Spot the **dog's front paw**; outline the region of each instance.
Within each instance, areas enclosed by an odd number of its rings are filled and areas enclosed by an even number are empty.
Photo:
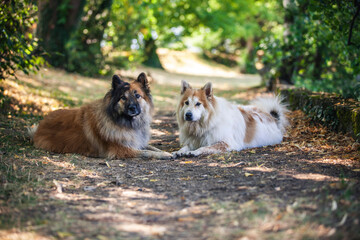
[[[173,158],[188,157],[188,152],[180,151],[176,151],[178,152],[173,152],[172,154]]]
[[[185,151],[187,152],[181,151],[176,151],[178,152],[173,152],[172,154],[173,158],[186,157],[195,157],[199,155],[196,151]]]
[[[174,159],[178,158],[182,156],[182,153],[179,151],[175,152],[172,152],[172,156]]]
[[[163,151],[159,152],[156,152],[157,157],[155,158],[162,160],[168,160],[173,159],[173,155],[170,153]]]
[[[202,152],[200,152],[196,150],[192,151],[190,151],[186,153],[186,156],[189,157],[196,157],[202,154],[200,153]]]

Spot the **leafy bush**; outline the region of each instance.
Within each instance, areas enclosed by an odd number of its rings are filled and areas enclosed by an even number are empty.
[[[279,79],[294,83],[295,85],[307,88],[313,91],[323,91],[339,93],[345,97],[352,97],[360,100],[360,44],[360,31],[358,31],[360,24],[360,16],[356,18],[356,13],[359,13],[360,5],[360,0],[350,1],[343,0],[339,1],[332,0],[330,1],[316,1],[299,0],[295,1],[289,1],[289,5],[285,6],[285,17],[284,22],[279,22],[277,28],[273,28],[272,35],[266,38],[259,44],[258,49],[265,53],[261,60],[267,69],[266,79]],[[350,23],[354,23],[351,30]]]
[[[15,0],[11,1],[2,1],[0,8],[0,30],[1,28],[0,37],[0,80],[9,75],[14,75],[17,70],[21,70],[27,74],[31,71],[36,71],[41,64],[43,64],[43,59],[35,54],[35,50],[38,44],[38,40],[32,36],[33,26],[36,20],[36,13],[37,7],[32,4],[30,0]]]

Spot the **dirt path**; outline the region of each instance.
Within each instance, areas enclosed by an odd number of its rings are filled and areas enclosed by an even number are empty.
[[[25,226],[3,231],[2,238],[7,239],[17,238],[28,239],[30,232],[36,239],[53,237],[63,239],[223,239],[283,239],[326,238],[331,236],[337,239],[354,239],[358,236],[359,202],[359,172],[354,172],[354,165],[359,167],[356,161],[337,159],[327,159],[329,152],[314,154],[302,149],[289,136],[280,146],[251,149],[240,152],[196,158],[184,158],[170,161],[118,160],[93,159],[75,155],[47,155],[42,152],[40,157],[28,156],[25,161],[34,161],[40,168],[39,175],[45,184],[36,189],[37,203],[11,215],[14,221],[25,220]],[[155,136],[151,144],[168,151],[172,151],[178,148],[175,122],[173,115],[161,115],[156,117],[154,125]],[[304,116],[300,113],[296,113],[295,122]],[[292,146],[289,152],[288,143]]]
[[[0,239],[244,239],[359,239],[360,203],[360,183],[359,144],[348,136],[331,132],[319,125],[312,123],[300,110],[290,113],[291,127],[282,144],[230,153],[194,158],[183,158],[167,161],[133,159],[129,160],[112,160],[88,158],[74,154],[53,154],[35,149],[25,136],[25,127],[28,123],[37,121],[35,116],[16,114],[1,114],[1,138]],[[160,107],[154,119],[151,144],[166,151],[173,151],[179,149],[176,119],[169,106]],[[217,92],[223,96],[241,102],[258,94],[258,90],[242,91],[238,89]],[[179,89],[170,86],[154,85],[153,90],[159,102],[165,99],[173,99]]]

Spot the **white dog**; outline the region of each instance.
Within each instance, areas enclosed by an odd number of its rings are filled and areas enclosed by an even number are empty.
[[[256,99],[252,101],[250,106],[237,106],[222,98],[213,95],[212,84],[208,82],[202,89],[193,89],[186,81],[182,81],[181,99],[178,105],[176,115],[180,133],[180,143],[182,147],[179,151],[173,153],[173,157],[188,156],[198,156],[204,154],[210,154],[234,150],[238,151],[247,148],[259,147],[269,145],[277,144],[282,141],[285,128],[288,124],[285,114],[287,110],[279,97],[265,97]]]

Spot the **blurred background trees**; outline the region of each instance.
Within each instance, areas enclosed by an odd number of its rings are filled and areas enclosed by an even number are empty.
[[[290,1],[292,0],[282,0],[284,19],[276,23],[279,27],[271,28],[271,34],[260,41],[258,47],[262,54],[261,61],[264,65],[264,78],[270,82],[279,81],[291,83],[315,91],[322,91],[335,92],[341,94],[346,97],[352,97],[360,99],[360,1],[356,0],[351,1],[343,0],[314,1],[304,0]]]
[[[317,91],[326,91],[339,93],[346,97],[360,98],[360,0],[197,0],[51,0],[32,1],[28,0],[9,0],[0,5],[1,43],[1,72],[2,76],[14,73],[16,69],[27,71],[36,68],[40,63],[40,54],[52,66],[92,76],[109,74],[112,69],[128,67],[132,64],[143,64],[153,67],[162,68],[157,52],[157,48],[167,48],[179,50],[189,49],[197,52],[204,57],[231,67],[237,67],[242,73],[260,73],[269,89],[273,89],[276,83],[281,82],[293,84]]]

